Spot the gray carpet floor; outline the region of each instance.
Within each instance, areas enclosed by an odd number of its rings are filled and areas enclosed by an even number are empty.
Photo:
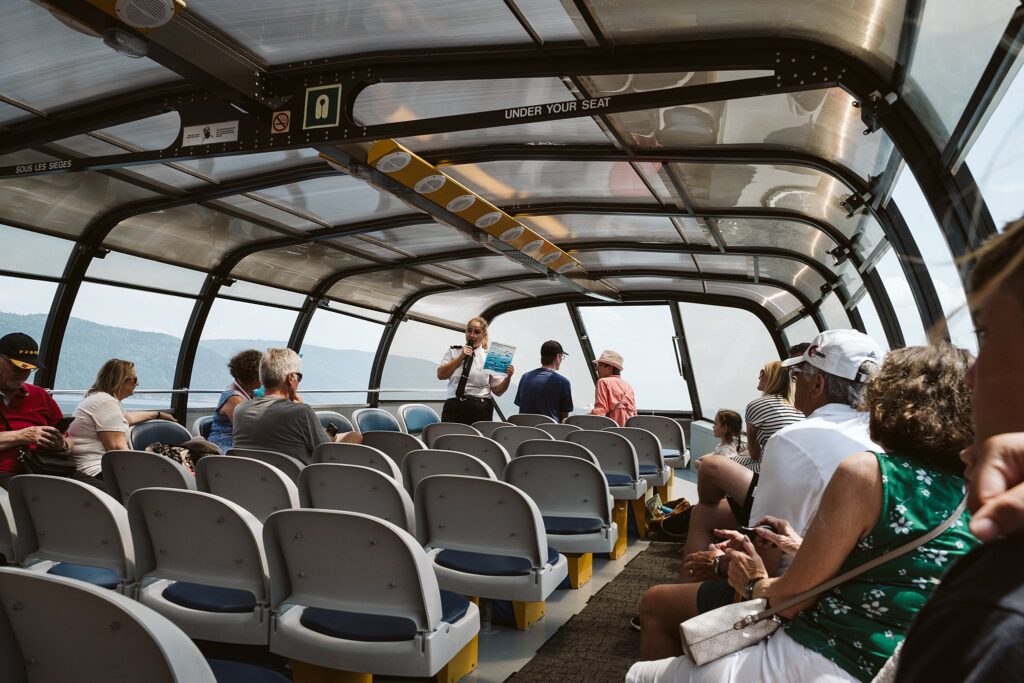
[[[629,618],[637,614],[640,599],[646,589],[657,584],[677,581],[680,567],[682,545],[677,543],[652,543],[648,549],[636,557],[617,577],[591,598],[584,609],[569,621],[543,645],[532,660],[508,679],[508,683],[550,683],[556,681],[588,683],[622,681],[631,664],[639,657],[640,634],[629,626]]]

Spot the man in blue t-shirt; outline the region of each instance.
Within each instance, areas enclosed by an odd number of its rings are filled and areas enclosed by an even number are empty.
[[[566,353],[559,342],[550,340],[541,345],[541,367],[526,373],[520,381],[514,403],[520,408],[520,413],[538,414],[547,415],[557,422],[562,422],[573,409],[570,381],[557,372]]]

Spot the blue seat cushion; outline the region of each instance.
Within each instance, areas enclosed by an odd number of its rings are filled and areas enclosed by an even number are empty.
[[[655,465],[646,464],[642,464],[638,466],[638,471],[640,475],[655,475],[660,473],[659,468]]]
[[[547,533],[568,535],[594,533],[601,531],[606,526],[602,519],[590,517],[543,516],[544,527]]]
[[[440,566],[472,574],[492,576],[519,576],[529,574],[532,569],[532,564],[528,559],[518,557],[454,550],[442,550],[435,558],[436,563]],[[555,564],[558,560],[558,551],[549,546],[547,564]]]
[[[665,458],[672,458],[680,456],[680,451],[677,449],[670,449],[662,448],[662,456]]]
[[[215,659],[206,659],[217,683],[291,683],[292,679],[274,670],[259,665],[229,660]]]
[[[171,602],[187,608],[206,612],[223,613],[242,613],[251,612],[257,608],[256,595],[245,590],[219,587],[179,581],[170,585],[163,591],[162,596]]]
[[[411,640],[415,637],[417,630],[415,623],[408,618],[392,616],[367,614],[313,607],[307,607],[299,621],[304,627],[322,634],[342,639],[366,642],[391,642]],[[458,594],[449,591],[441,590],[442,621],[453,624],[465,616],[469,605],[469,600]]]
[[[98,567],[68,563],[58,563],[49,569],[47,573],[81,581],[112,590],[117,588],[119,581],[117,573],[110,569]]]
[[[620,474],[604,473],[609,486],[623,486],[632,484],[635,482],[628,475]]]

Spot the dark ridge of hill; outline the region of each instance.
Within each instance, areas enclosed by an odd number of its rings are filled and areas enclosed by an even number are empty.
[[[80,390],[91,385],[100,366],[112,356],[135,361],[142,389],[171,387],[181,341],[178,337],[162,333],[147,332],[99,324],[71,317],[68,324],[55,387]],[[307,389],[362,389],[366,387],[374,354],[365,351],[332,349],[320,346],[307,345],[302,348],[304,378],[302,386]],[[233,353],[250,348],[264,350],[269,347],[282,345],[281,341],[242,339],[238,340],[208,340],[200,343],[194,366],[191,387],[197,389],[220,389],[231,381],[226,365]],[[387,377],[396,379],[390,386],[442,388],[435,375],[436,364],[432,361],[393,355],[387,365]],[[0,311],[0,335],[19,330],[40,341],[47,316],[41,314],[23,315]]]

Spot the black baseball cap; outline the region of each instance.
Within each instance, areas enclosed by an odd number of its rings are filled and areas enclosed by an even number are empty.
[[[11,333],[0,338],[0,354],[8,359],[14,366],[25,370],[46,369],[39,361],[38,346],[34,339],[23,333]]]
[[[552,340],[542,343],[540,354],[542,357],[558,355],[568,355],[564,350],[559,342]]]

